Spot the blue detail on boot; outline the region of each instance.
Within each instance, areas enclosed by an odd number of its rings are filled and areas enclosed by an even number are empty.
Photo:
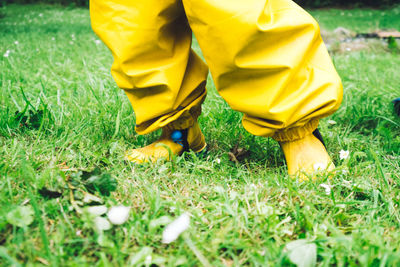
[[[183,144],[183,134],[182,132],[178,130],[174,130],[171,134],[171,138],[173,142],[180,144],[181,146],[185,146]]]
[[[182,139],[183,135],[181,131],[177,130],[174,130],[171,134],[171,139],[175,142],[182,141]]]

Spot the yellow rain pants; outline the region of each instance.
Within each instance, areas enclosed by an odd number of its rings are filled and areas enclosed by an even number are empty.
[[[218,91],[233,109],[244,113],[242,124],[246,130],[255,135],[264,136],[271,136],[278,141],[284,141],[301,138],[313,131],[317,127],[319,118],[327,116],[337,110],[342,99],[342,89],[341,82],[321,38],[318,24],[310,15],[291,0],[90,0],[90,7],[92,26],[97,34],[111,50],[114,57],[112,74],[119,87],[124,89],[133,107],[136,117],[136,129],[139,134],[145,134],[166,126],[180,129],[189,128],[201,113],[201,105],[206,95],[205,83],[209,68]],[[207,65],[191,50],[192,30],[206,59]]]

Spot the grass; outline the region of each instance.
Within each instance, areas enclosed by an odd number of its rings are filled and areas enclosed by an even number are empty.
[[[134,131],[135,121],[131,107],[122,91],[118,89],[109,74],[112,57],[104,45],[96,43],[97,38],[91,31],[87,10],[40,5],[21,6],[9,5],[0,9],[1,55],[10,50],[8,57],[0,56],[0,265],[103,266],[149,265],[170,266],[197,266],[203,257],[213,266],[247,265],[256,266],[290,266],[289,253],[283,248],[292,241],[304,238],[316,246],[318,266],[398,266],[400,262],[399,204],[400,200],[400,120],[393,115],[391,100],[399,96],[400,81],[399,77],[400,55],[394,51],[357,52],[334,54],[333,59],[344,82],[345,98],[339,111],[321,122],[321,129],[332,157],[339,169],[333,178],[321,177],[318,181],[300,183],[287,177],[284,160],[278,145],[273,140],[251,136],[240,126],[241,115],[232,111],[216,93],[211,79],[208,86],[209,92],[200,121],[211,150],[204,158],[189,154],[171,162],[137,167],[122,160],[125,149],[150,143],[159,133],[139,137]],[[107,206],[122,204],[133,207],[128,222],[103,232],[94,229],[91,217],[76,212],[67,183],[80,170],[90,170],[96,167],[115,178],[118,183],[116,192],[102,198]],[[311,13],[321,21],[322,27],[328,30],[343,26],[355,31],[367,31],[379,28],[400,28],[399,7],[391,10],[315,10]],[[192,214],[190,230],[169,246],[161,243],[163,224],[185,212]],[[20,227],[10,223],[6,216],[22,207],[30,207],[34,221]],[[238,164],[229,161],[228,152],[236,145],[252,152]],[[47,200],[37,192],[43,187],[61,191],[64,196]],[[339,150],[350,150],[350,157],[344,161],[339,158]],[[327,195],[321,184],[330,184],[333,190]],[[335,120],[338,124],[330,124],[327,120]]]
[[[313,10],[310,12],[319,22],[322,28],[329,30],[333,30],[339,26],[350,29],[357,32],[368,32],[376,30],[395,29],[400,30],[400,20],[398,19],[400,15],[400,6],[399,6],[386,10],[372,9],[332,9],[321,9]]]

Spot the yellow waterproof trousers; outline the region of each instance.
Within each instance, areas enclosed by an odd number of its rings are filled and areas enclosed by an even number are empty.
[[[341,82],[321,38],[318,24],[310,15],[290,0],[90,0],[90,7],[92,26],[97,34],[111,50],[114,57],[112,74],[119,87],[124,89],[133,107],[136,117],[136,129],[139,134],[145,134],[166,126],[181,129],[187,128],[194,123],[201,111],[201,105],[206,95],[206,80],[209,67],[218,92],[234,110],[244,113],[242,124],[248,132],[260,136],[271,136],[278,141],[284,141],[301,138],[314,130],[318,124],[318,119],[329,115],[338,109],[342,99],[342,89]],[[192,30],[206,59],[207,65],[191,50]]]

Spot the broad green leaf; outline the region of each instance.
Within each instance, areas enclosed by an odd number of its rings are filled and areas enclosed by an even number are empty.
[[[85,181],[92,177],[92,176],[96,176],[101,175],[101,169],[97,167],[94,170],[90,171],[83,171],[81,172],[81,176],[82,180],[86,180]]]
[[[87,171],[80,171],[71,175],[71,184],[76,187],[83,186],[91,193],[98,192],[102,195],[109,196],[111,192],[116,190],[117,184],[116,179],[107,173],[101,173],[101,168],[95,168],[94,170],[89,172]]]
[[[109,174],[108,173],[104,173],[100,175],[95,175],[86,180],[85,184],[84,184],[88,191],[92,193],[96,191],[97,191],[102,195],[109,196],[111,192],[116,190],[117,184],[117,183],[116,179]]]
[[[97,237],[97,242],[100,246],[108,248],[112,248],[116,246],[115,245],[102,231],[99,234],[98,239]]]
[[[110,222],[105,218],[98,216],[99,217],[95,217],[93,221],[94,221],[94,226],[95,224],[96,229],[100,231],[107,230],[111,229],[112,226]]]
[[[293,241],[289,243],[285,246],[285,250],[288,252],[288,256],[291,262],[299,267],[312,267],[316,265],[317,252],[317,248],[315,244],[304,239],[300,239],[300,240]]]
[[[34,212],[31,206],[19,206],[8,213],[6,217],[7,221],[11,224],[20,227],[25,227],[29,225],[33,222],[33,216]]]

